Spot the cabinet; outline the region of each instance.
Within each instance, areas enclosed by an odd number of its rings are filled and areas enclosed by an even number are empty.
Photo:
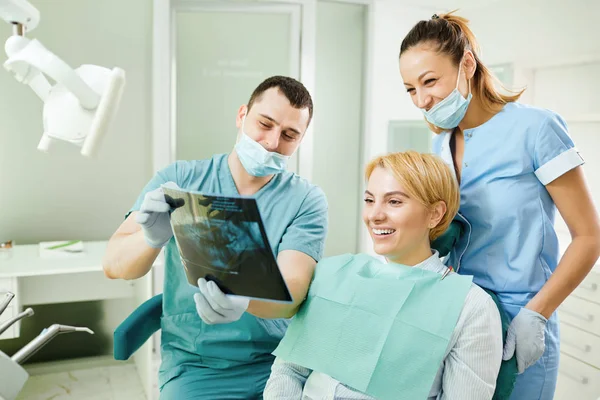
[[[560,333],[561,339],[559,372],[555,400],[600,400],[600,262],[578,287],[563,303],[558,310],[560,322]],[[561,256],[569,241],[565,239],[561,241],[564,245],[561,252]]]
[[[152,296],[152,274],[134,281],[110,280],[103,274],[102,261],[107,245],[106,241],[84,242],[85,252],[80,255],[63,258],[40,258],[38,245],[19,245],[14,247],[10,258],[0,260],[0,298],[7,292],[13,292],[15,296],[9,306],[0,317],[0,323],[21,312],[25,307],[44,304],[71,303],[86,301],[118,300],[124,310],[133,310]],[[88,371],[100,365],[105,366],[110,365],[115,366],[119,372],[126,364],[111,361],[112,355],[106,359],[86,358],[70,361],[62,360],[34,365],[27,365],[26,369],[31,375],[32,386],[51,394],[54,387],[70,387],[70,385],[101,387],[101,382],[90,378]],[[137,377],[147,397],[152,399],[156,389],[156,368],[153,358],[153,342],[149,341],[134,355],[132,364],[127,364]],[[0,340],[16,338],[20,336],[20,324],[18,322],[0,336]],[[74,382],[66,372],[87,378]],[[155,267],[162,268],[162,256],[157,259]],[[52,385],[48,384],[46,377],[53,380]],[[114,330],[116,325],[108,327]],[[25,390],[32,391],[26,385]],[[53,346],[51,341],[47,346]]]

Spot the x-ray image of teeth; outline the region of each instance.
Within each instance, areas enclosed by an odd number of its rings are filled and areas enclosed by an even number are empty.
[[[185,260],[187,263],[198,264],[207,269],[213,269],[234,274],[239,273],[240,263],[245,252],[255,252],[261,250],[262,240],[259,224],[252,222],[234,222],[215,219],[199,219],[195,224],[174,225],[180,235],[186,238],[181,243],[203,243],[202,248],[195,248],[193,259]]]
[[[239,295],[264,300],[291,302],[291,296],[281,274],[267,237],[257,204],[254,198],[214,196],[163,187],[166,199],[171,206],[171,223],[183,267],[190,284],[196,286],[199,278],[215,281],[224,293]]]

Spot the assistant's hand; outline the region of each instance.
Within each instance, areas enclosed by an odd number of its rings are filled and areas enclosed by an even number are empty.
[[[522,308],[515,318],[514,318],[509,327],[503,354],[503,360],[510,360],[516,352],[518,372],[520,374],[538,361],[545,351],[545,331],[547,320],[544,316],[536,312],[526,308]]]

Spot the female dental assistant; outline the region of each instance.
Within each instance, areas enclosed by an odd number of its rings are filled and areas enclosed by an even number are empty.
[[[506,312],[513,318],[507,335],[503,358],[509,359],[516,355],[520,374],[511,398],[516,400],[553,399],[559,360],[559,324],[555,310],[586,276],[600,255],[600,222],[586,185],[581,166],[584,162],[568,134],[565,121],[555,112],[518,103],[519,93],[504,96],[495,89],[491,74],[478,57],[479,49],[466,19],[450,14],[418,22],[402,41],[399,60],[401,74],[407,91],[416,106],[422,110],[432,130],[437,133],[432,149],[453,167],[460,185],[461,199],[459,217],[468,227],[449,255],[447,262],[462,274],[473,275],[475,283],[496,293]],[[553,226],[557,208],[565,221],[573,240],[560,260],[557,235]]]

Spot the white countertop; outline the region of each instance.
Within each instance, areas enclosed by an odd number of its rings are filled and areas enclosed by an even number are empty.
[[[39,258],[39,244],[27,245],[17,245],[12,250],[12,255],[10,259],[4,259],[0,258],[0,278],[7,278],[75,273],[86,272],[102,271],[102,259],[105,253],[108,241],[92,241],[90,242],[84,242],[84,253],[62,258]]]

